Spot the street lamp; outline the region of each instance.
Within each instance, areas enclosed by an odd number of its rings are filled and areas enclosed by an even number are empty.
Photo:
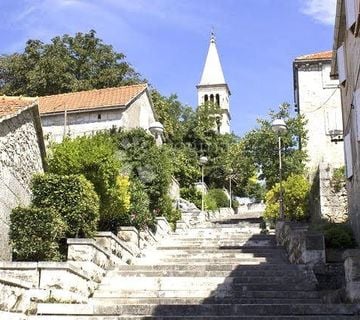
[[[156,121],[152,123],[151,123],[149,127],[149,130],[154,137],[157,144],[161,144],[158,139],[162,135],[164,131],[164,127],[160,122]]]
[[[232,175],[233,171],[231,168],[229,171],[229,196],[230,194],[229,206],[230,210],[232,207]]]
[[[278,139],[278,143],[279,163],[279,175],[280,193],[280,197],[279,201],[280,203],[279,214],[280,220],[284,220],[284,213],[283,198],[282,177],[282,164],[281,143],[281,133],[285,133],[287,131],[287,127],[283,119],[279,118],[280,119],[276,119],[273,121],[271,126],[273,131],[277,133]]]
[[[201,170],[202,180],[201,179],[202,185],[202,195],[201,210],[204,211],[204,188],[205,190],[204,183],[204,167],[207,162],[208,162],[208,158],[205,156],[201,156],[199,160],[201,166]]]

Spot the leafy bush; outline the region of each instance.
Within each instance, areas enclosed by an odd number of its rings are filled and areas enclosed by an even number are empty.
[[[155,219],[151,214],[149,210],[149,198],[146,192],[142,183],[135,179],[131,181],[130,188],[130,206],[128,214],[128,221],[124,222],[124,225],[130,225],[135,227],[139,230],[143,229],[146,227],[153,227]]]
[[[105,133],[99,133],[93,136],[84,136],[73,139],[65,139],[61,144],[55,144],[51,147],[50,154],[48,161],[50,173],[63,175],[76,174],[82,174],[93,184],[96,192],[100,199],[100,211],[101,227],[112,228],[113,222],[113,217],[119,214],[115,211],[123,206],[121,197],[118,197],[119,192],[127,192],[125,191],[119,191],[118,178],[121,166],[120,160],[117,155],[115,143],[110,135]],[[109,217],[110,221],[105,220]]]
[[[211,195],[212,194],[207,193],[204,198],[204,209],[210,211],[218,209],[218,207],[216,201]]]
[[[13,248],[13,259],[16,260],[29,261],[52,260],[56,261],[60,260],[59,245],[59,240],[64,236],[66,227],[59,213],[54,208],[33,208],[35,207],[25,208],[18,207],[13,209],[10,218],[10,241]]]
[[[356,242],[351,228],[348,224],[342,223],[327,223],[323,228],[325,240],[326,247],[331,248],[352,248],[356,247]]]
[[[40,174],[34,176],[32,181],[33,201],[33,205],[46,210],[52,208],[59,212],[66,224],[66,237],[91,237],[96,230],[97,224],[99,217],[99,199],[92,184],[83,176],[79,175],[73,175],[63,176],[52,174]]]
[[[195,207],[201,208],[201,203],[202,195],[200,191],[193,186],[187,188],[185,187],[180,189],[180,197],[191,202],[197,206]]]
[[[283,183],[283,193],[284,215],[287,220],[294,220],[299,221],[308,219],[308,202],[310,187],[308,180],[302,175],[291,175]],[[278,182],[267,193],[265,197],[266,208],[264,214],[265,219],[274,221],[279,218],[279,208],[280,186]]]
[[[216,208],[227,207],[229,207],[229,200],[225,193],[222,189],[210,189],[207,194],[208,197],[214,199],[214,200],[216,204]]]
[[[145,190],[149,197],[149,207],[154,216],[162,215],[166,215],[166,212],[163,212],[163,198],[168,194],[173,170],[170,150],[165,146],[157,146],[154,139],[143,129],[132,129],[134,130],[122,131],[113,133],[114,140],[116,141],[116,145],[124,164],[124,169],[131,179],[137,179],[141,181],[144,186]]]
[[[235,211],[236,210],[238,209],[240,205],[238,201],[235,199],[233,199],[231,205],[232,203],[232,207]]]
[[[330,181],[331,185],[333,188],[335,192],[339,192],[341,189],[345,187],[345,180],[346,182],[345,175],[345,166],[344,166],[334,169],[331,180]]]
[[[116,234],[120,225],[128,225],[126,224],[129,208],[130,210],[130,202],[131,198],[130,191],[130,182],[128,176],[118,176],[116,180],[116,184],[115,188],[110,189],[110,194],[108,198],[109,203],[106,207],[101,217],[99,224],[99,230],[109,230]]]

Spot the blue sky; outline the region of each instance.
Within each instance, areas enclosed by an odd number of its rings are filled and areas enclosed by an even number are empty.
[[[232,93],[231,99],[232,129],[236,134],[241,135],[256,126],[256,118],[265,116],[270,108],[275,108],[284,101],[293,104],[292,62],[295,57],[332,48],[333,26],[336,0],[15,0],[0,0],[0,53],[10,53],[22,50],[27,39],[38,39],[47,42],[56,35],[86,32],[93,28],[104,42],[113,45],[116,51],[125,53],[129,62],[165,96],[175,92],[182,102],[195,107],[197,98],[195,85],[199,82],[209,43],[210,33],[214,27],[219,52],[225,76]]]

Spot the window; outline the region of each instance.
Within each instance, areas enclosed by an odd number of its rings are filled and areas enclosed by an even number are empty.
[[[214,96],[212,93],[210,96],[210,102],[214,102]]]
[[[101,114],[98,114],[98,118],[97,116],[98,120],[101,120]]]
[[[205,103],[209,101],[208,100],[209,98],[207,94],[204,96],[204,101]]]
[[[344,137],[345,158],[346,168],[346,174],[347,178],[351,178],[353,174],[352,152],[351,141],[351,129],[348,134]]]
[[[343,45],[337,49],[337,59],[338,75],[340,84],[343,84],[347,78],[345,60],[344,49],[344,45]]]

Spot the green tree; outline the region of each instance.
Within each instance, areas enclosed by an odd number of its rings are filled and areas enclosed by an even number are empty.
[[[125,54],[115,52],[111,45],[104,44],[102,40],[97,38],[95,30],[91,30],[87,33],[77,33],[74,37],[66,35],[54,37],[48,45],[38,40],[28,40],[23,53],[16,53],[9,55],[1,55],[0,60],[0,93],[10,95],[18,95],[39,96],[100,88],[110,87],[140,82],[140,77],[125,59]]]
[[[290,111],[290,105],[284,102],[276,113],[273,109],[269,114],[269,119],[258,119],[259,127],[247,133],[243,139],[245,156],[249,158],[256,166],[258,170],[260,179],[265,179],[267,189],[270,189],[279,179],[278,138],[271,128],[271,124],[274,119],[279,118],[284,119],[288,129],[286,133],[282,134],[283,176],[284,181],[290,174],[300,174],[304,173],[305,165],[305,161],[307,157],[306,153],[303,147],[306,145],[306,139],[305,120],[302,115],[291,116]],[[299,148],[300,142],[302,148]]]

